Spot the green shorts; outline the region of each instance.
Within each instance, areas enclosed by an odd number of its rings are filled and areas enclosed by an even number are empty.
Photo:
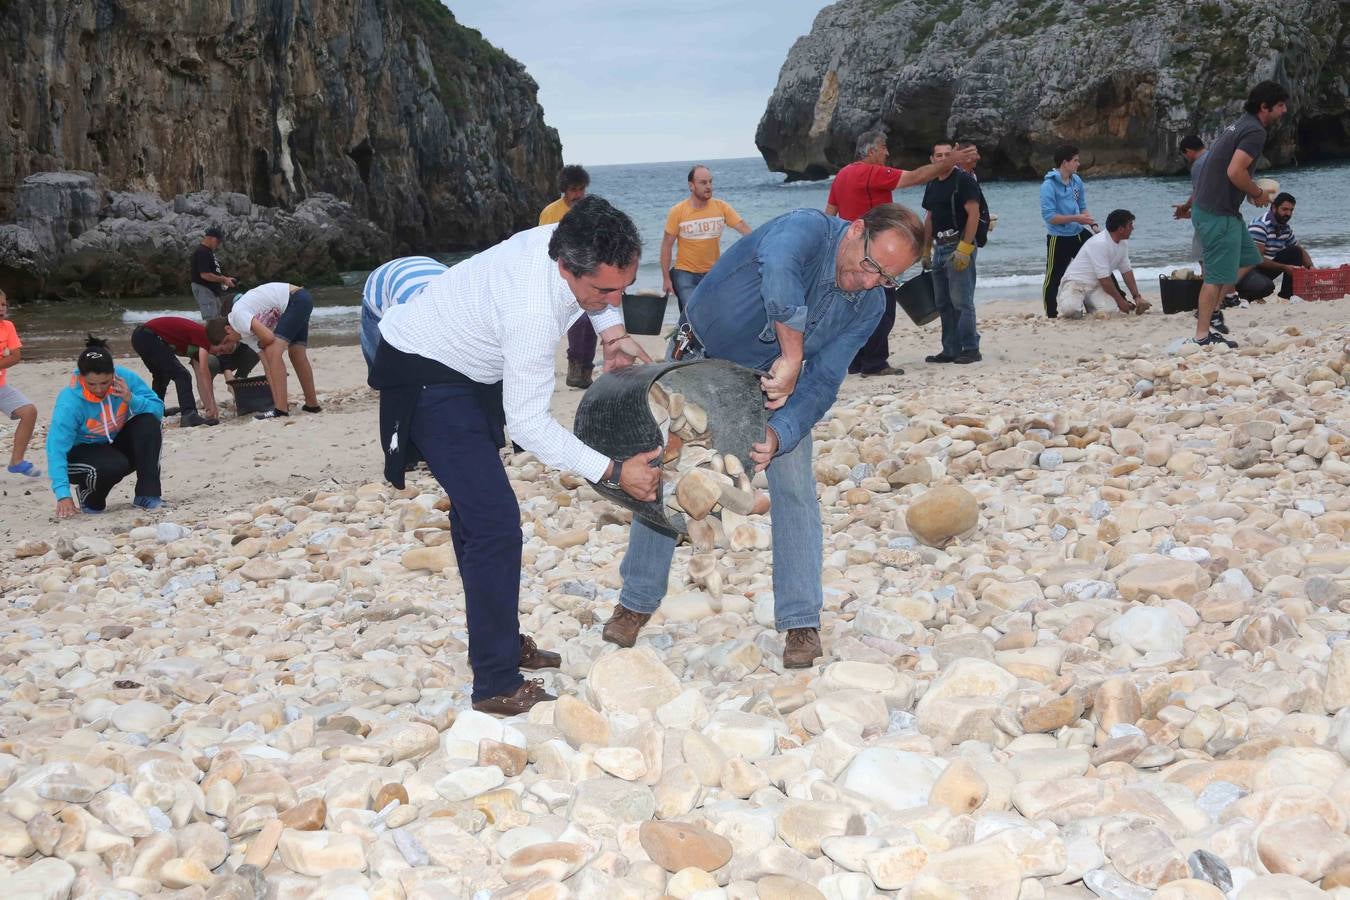
[[[1217,215],[1194,206],[1191,212],[1194,230],[1202,245],[1203,255],[1204,283],[1215,285],[1234,285],[1238,278],[1238,270],[1243,267],[1254,266],[1262,261],[1247,227],[1239,216]]]

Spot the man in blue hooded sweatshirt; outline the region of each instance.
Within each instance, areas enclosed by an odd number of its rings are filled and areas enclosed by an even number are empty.
[[[108,344],[90,335],[69,385],[59,393],[51,417],[46,446],[48,467],[59,518],[69,518],[79,512],[94,514],[103,512],[111,489],[133,471],[136,475],[134,505],[147,510],[162,507],[159,463],[162,439],[163,401],[132,371],[115,365]],[[72,499],[72,480],[76,493]]]
[[[1043,286],[1043,298],[1046,315],[1050,318],[1056,318],[1058,314],[1056,299],[1063,274],[1081,247],[1092,235],[1095,221],[1088,211],[1084,183],[1077,173],[1080,164],[1079,151],[1076,146],[1065,144],[1057,148],[1054,155],[1055,167],[1045,174],[1040,190],[1040,209],[1048,230],[1046,271]]]

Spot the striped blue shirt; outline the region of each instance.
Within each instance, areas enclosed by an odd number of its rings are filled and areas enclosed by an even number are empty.
[[[447,266],[431,258],[423,256],[413,256],[396,259],[383,264],[372,271],[365,282],[363,293],[363,303],[378,320],[392,307],[407,303],[421,293],[428,283],[448,270]]]
[[[1268,210],[1266,213],[1254,219],[1249,226],[1249,233],[1253,240],[1265,246],[1265,254],[1267,258],[1273,257],[1287,247],[1297,245],[1298,242],[1291,227],[1287,224],[1281,224],[1275,221]]]

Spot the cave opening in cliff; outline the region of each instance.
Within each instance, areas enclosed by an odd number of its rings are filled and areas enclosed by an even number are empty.
[[[347,154],[356,164],[360,178],[365,185],[369,187],[373,155],[373,151],[368,136],[356,145],[348,149]]]
[[[1347,130],[1348,120],[1341,116],[1303,117],[1298,124],[1297,146],[1299,150],[1299,162],[1305,163],[1328,160],[1340,160],[1350,156],[1350,134]]]
[[[271,187],[271,175],[270,154],[264,148],[255,148],[253,155],[252,200],[259,205],[274,206]]]

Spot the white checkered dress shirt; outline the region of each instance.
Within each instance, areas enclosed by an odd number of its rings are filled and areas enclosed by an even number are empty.
[[[602,478],[610,459],[582,442],[551,417],[550,405],[555,383],[555,350],[564,333],[584,312],[546,250],[556,224],[529,229],[457,265],[430,281],[420,294],[407,303],[388,310],[380,324],[382,338],[398,350],[435,360],[482,384],[503,383],[503,401],[510,438],[550,466],[574,472],[594,482]],[[608,308],[589,317],[597,333],[624,321],[619,310]]]

